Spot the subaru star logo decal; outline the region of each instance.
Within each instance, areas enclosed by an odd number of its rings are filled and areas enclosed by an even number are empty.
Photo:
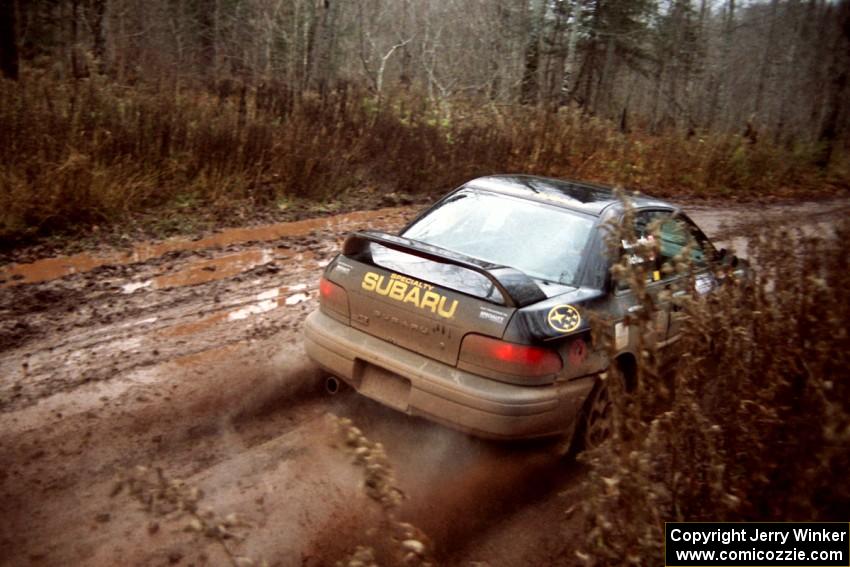
[[[548,324],[555,330],[562,333],[571,332],[578,328],[581,322],[581,317],[577,309],[571,305],[561,304],[553,307],[549,312],[547,318]]]

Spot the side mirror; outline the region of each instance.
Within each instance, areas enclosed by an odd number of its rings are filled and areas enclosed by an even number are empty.
[[[725,264],[729,264],[732,268],[736,268],[739,263],[739,258],[735,255],[730,254],[729,250],[725,248],[721,248],[718,253],[718,262]]]

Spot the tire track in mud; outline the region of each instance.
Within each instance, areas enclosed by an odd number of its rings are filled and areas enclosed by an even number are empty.
[[[3,516],[26,536],[21,552],[39,557],[43,552],[46,564],[108,564],[93,560],[101,552],[95,549],[79,550],[76,541],[88,541],[90,530],[105,531],[113,536],[100,544],[114,550],[116,558],[127,552],[142,561],[151,542],[144,536],[145,518],[136,513],[132,502],[108,499],[114,479],[139,464],[162,466],[170,476],[197,482],[211,467],[237,468],[252,460],[251,449],[272,440],[276,446],[289,433],[324,416],[323,402],[310,391],[309,373],[297,384],[291,375],[284,381],[273,365],[238,373],[233,361],[225,361],[213,372],[198,373],[190,364],[185,375],[177,372],[155,391],[149,387],[132,389],[102,409],[56,419],[44,419],[40,427],[0,439],[5,454],[16,466],[10,468],[3,501],[9,506]],[[106,514],[119,519],[128,513],[136,519],[139,535],[128,540],[127,534],[116,533],[111,521],[100,526],[97,519]],[[273,413],[264,408],[282,398],[284,402]],[[206,488],[212,494],[228,490],[226,486]],[[260,356],[270,353],[256,350],[250,354]],[[240,476],[234,470],[233,485]]]
[[[318,272],[339,246],[338,227],[363,227],[375,224],[397,227],[410,214],[395,209],[327,218],[320,224],[305,221],[279,227],[261,227],[273,240],[232,244],[217,234],[205,240],[223,246],[217,249],[197,249],[200,241],[175,241],[169,245],[137,245],[146,259],[156,250],[164,255],[128,265],[91,267],[98,259],[73,257],[51,264],[50,274],[55,274],[57,265],[63,266],[62,278],[32,285],[8,285],[0,290],[0,348],[0,374],[19,377],[18,382],[0,384],[0,411],[20,407],[49,394],[72,389],[83,383],[105,380],[115,374],[221,344],[292,327],[312,304]],[[237,242],[264,234],[259,229],[230,231]],[[27,266],[3,267],[4,273],[22,274],[27,282]],[[44,268],[37,262],[31,264],[34,279],[46,276]],[[255,324],[256,315],[271,312],[263,320],[265,330]],[[114,364],[103,364],[103,356],[115,358]],[[126,254],[116,254],[114,260],[127,260]],[[189,245],[197,248],[189,251],[182,248]],[[220,328],[230,328],[225,337]]]
[[[200,479],[206,471],[250,461],[253,448],[274,442],[324,416],[324,401],[318,397],[316,370],[304,365],[297,334],[297,323],[315,306],[314,287],[321,266],[339,246],[337,233],[309,225],[304,235],[286,228],[284,237],[217,248],[185,251],[122,266],[100,266],[81,273],[67,273],[62,279],[0,288],[0,313],[13,339],[4,341],[0,369],[5,379],[0,386],[0,452],[8,466],[0,474],[3,511],[11,527],[0,534],[0,546],[14,563],[98,563],[104,548],[118,557],[127,552],[140,562],[148,561],[146,537],[122,552],[102,537],[96,545],[88,531],[109,532],[117,543],[127,541],[127,534],[115,534],[110,514],[114,504],[106,497],[116,476],[138,464],[158,463],[176,478]],[[405,217],[393,211],[354,215],[356,222],[330,223],[341,226],[400,225]],[[285,453],[307,467],[302,446]],[[28,332],[21,338],[13,335],[24,321]]]
[[[321,376],[304,361],[298,331],[304,316],[315,307],[315,284],[322,265],[334,255],[346,231],[361,228],[396,229],[415,212],[411,209],[394,209],[266,230],[240,229],[205,239],[136,245],[134,254],[107,256],[105,261],[56,259],[32,268],[43,281],[27,283],[26,266],[0,267],[0,349],[0,460],[0,510],[8,520],[0,529],[0,564],[121,564],[222,563],[225,559],[214,543],[183,532],[181,523],[166,523],[154,534],[147,531],[150,520],[126,499],[108,497],[115,477],[137,465],[159,464],[169,475],[196,484],[208,493],[204,503],[223,512],[237,511],[254,525],[235,547],[242,553],[283,565],[322,564],[349,551],[380,518],[358,487],[360,476],[341,451],[330,446],[334,438],[325,417],[329,412],[352,417],[370,438],[382,442],[396,467],[399,482],[408,497],[402,513],[432,536],[437,557],[446,565],[486,560],[490,565],[537,564],[561,556],[578,529],[563,520],[583,472],[579,465],[554,461],[542,447],[488,444],[389,410],[349,393],[328,399],[319,394]],[[770,208],[767,222],[756,211],[695,207],[692,216],[708,233],[730,239],[766,222],[822,227],[850,210],[844,201]],[[721,222],[735,223],[721,232]]]
[[[398,515],[419,528],[430,538],[430,548],[439,565],[467,565],[478,560],[488,565],[549,564],[555,555],[563,550],[564,512],[571,504],[567,497],[582,476],[584,467],[576,462],[560,458],[549,441],[503,443],[481,440],[438,426],[419,418],[403,417],[394,411],[346,390],[347,398],[332,402],[334,414],[351,418],[370,440],[382,442],[392,460],[400,488],[406,496]],[[352,532],[351,527],[343,523],[326,526],[313,548],[322,550],[325,559],[339,559],[352,550],[352,542],[371,545],[377,549],[390,547],[384,534],[370,535],[366,529]],[[524,523],[506,545],[501,529],[515,516],[528,507],[539,512],[534,522]],[[479,542],[486,542],[491,538],[505,547],[495,553],[481,548]]]

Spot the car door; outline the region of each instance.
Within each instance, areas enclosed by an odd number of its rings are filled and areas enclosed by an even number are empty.
[[[670,292],[671,301],[666,343],[671,343],[679,338],[684,319],[684,314],[676,298],[693,293],[702,294],[711,291],[718,284],[709,265],[709,259],[717,257],[716,251],[708,239],[696,225],[684,214],[679,214],[662,218],[658,231],[660,255],[660,262],[671,266],[675,264],[676,259],[682,259],[682,254],[687,251],[688,269],[687,273],[678,273],[674,272],[663,275],[660,281],[664,288]]]
[[[669,298],[663,293],[670,283],[664,276],[662,269],[663,263],[659,257],[643,258],[636,255],[629,255],[629,250],[639,242],[652,242],[655,238],[654,229],[666,219],[671,218],[672,210],[642,210],[635,213],[634,235],[636,242],[623,242],[623,250],[628,256],[633,264],[643,263],[647,269],[646,289],[652,298],[656,308],[645,338],[648,342],[663,345],[667,339],[671,310]],[[620,316],[624,318],[630,315],[637,317],[644,308],[626,282],[616,282],[614,293]],[[623,323],[618,323],[614,330],[618,351],[628,343],[633,343],[632,331],[626,328]]]

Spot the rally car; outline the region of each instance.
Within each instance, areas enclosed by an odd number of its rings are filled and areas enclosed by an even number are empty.
[[[635,334],[623,319],[641,307],[628,287],[612,279],[610,268],[615,261],[606,244],[606,222],[623,217],[625,207],[610,188],[587,183],[520,175],[502,175],[474,179],[444,197],[395,235],[366,231],[351,234],[320,280],[320,307],[305,320],[305,346],[308,356],[330,374],[328,388],[334,390],[344,381],[362,394],[390,407],[486,438],[515,439],[560,436],[585,446],[595,446],[607,438],[610,404],[602,374],[613,363],[628,373],[635,365]],[[717,285],[710,264],[723,258],[699,228],[674,205],[646,197],[632,196],[636,240],[659,238],[657,266],[674,257],[686,247],[696,269],[695,287],[702,293]],[[674,341],[682,321],[669,300],[656,316],[652,329],[659,347]],[[588,314],[595,311],[609,315],[617,356],[592,344]],[[654,295],[673,288],[680,274],[653,269],[646,288]]]

